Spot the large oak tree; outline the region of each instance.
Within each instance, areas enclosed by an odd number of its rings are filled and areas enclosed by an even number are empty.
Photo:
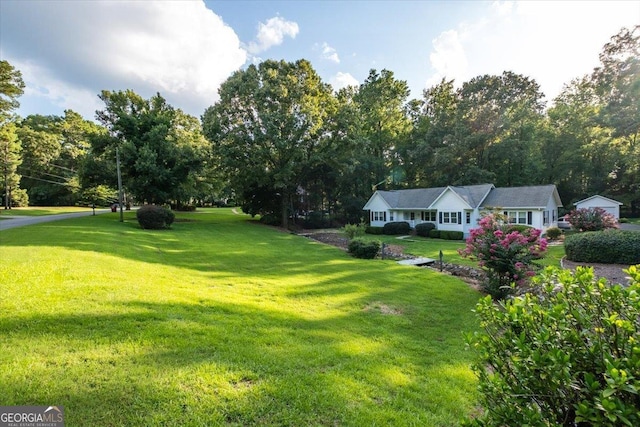
[[[202,118],[204,133],[212,144],[214,153],[245,211],[252,214],[280,213],[282,226],[287,226],[293,197],[306,180],[306,175],[318,158],[317,154],[328,135],[326,131],[326,121],[330,113],[333,100],[331,87],[323,82],[307,60],[291,62],[269,60],[234,73],[219,89],[220,101],[206,110]]]

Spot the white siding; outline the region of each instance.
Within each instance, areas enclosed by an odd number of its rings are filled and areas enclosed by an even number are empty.
[[[379,194],[375,194],[369,201],[366,206],[369,211],[369,219],[372,226],[376,226],[381,227],[387,222],[389,222],[389,208],[387,204],[384,200]],[[372,212],[386,212],[386,217],[387,221],[374,220]]]
[[[438,213],[437,220],[437,228],[440,230],[455,231],[464,231],[465,211],[469,209],[469,206],[455,194],[450,190],[447,189],[435,203],[431,208],[437,209]],[[450,222],[446,223],[441,221],[446,217],[446,213],[451,213],[453,212],[458,213],[455,215],[460,215],[463,217],[460,224],[457,220],[454,224]]]

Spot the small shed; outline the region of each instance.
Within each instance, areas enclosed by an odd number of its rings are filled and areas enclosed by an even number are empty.
[[[620,206],[624,204],[615,200],[599,195],[595,195],[588,198],[574,203],[576,209],[587,208],[594,208],[596,207],[601,208],[614,216],[616,220],[619,220],[620,212]]]

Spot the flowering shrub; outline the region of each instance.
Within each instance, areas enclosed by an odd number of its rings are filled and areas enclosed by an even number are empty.
[[[529,294],[497,304],[488,297],[479,302],[476,309],[483,330],[467,336],[469,345],[477,354],[473,367],[479,379],[479,395],[485,412],[462,425],[475,426],[640,426],[640,420],[640,280],[640,264],[624,271],[632,278],[629,286],[609,285],[605,279],[594,278],[592,268],[578,267],[575,272],[550,268],[534,279],[541,291],[537,296]]]
[[[617,222],[614,216],[603,209],[598,207],[592,208],[583,208],[571,211],[568,215],[568,219],[573,229],[580,231],[599,231],[612,228],[618,228]]]
[[[519,286],[525,285],[535,273],[534,269],[535,265],[533,261],[542,257],[547,247],[547,241],[540,237],[540,230],[531,228],[521,231],[514,230],[509,231],[510,225],[505,223],[505,217],[500,214],[492,214],[486,216],[479,221],[479,227],[471,230],[464,249],[459,250],[460,256],[475,258],[487,274],[487,280],[483,285],[486,292],[496,299],[501,299],[510,294],[513,282]]]

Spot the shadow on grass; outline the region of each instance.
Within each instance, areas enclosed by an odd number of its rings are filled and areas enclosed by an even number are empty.
[[[43,338],[54,344],[46,364],[33,363],[28,377],[5,372],[1,387],[6,404],[22,404],[27,395],[32,402],[53,402],[65,406],[71,425],[144,425],[193,423],[202,422],[209,425],[221,423],[289,425],[334,423],[360,425],[378,422],[397,425],[407,421],[405,412],[412,412],[416,420],[451,410],[451,404],[457,400],[458,411],[466,405],[471,384],[465,356],[455,351],[445,337],[434,337],[420,330],[429,328],[419,320],[429,313],[398,316],[388,316],[362,310],[347,312],[325,319],[309,319],[299,315],[238,304],[209,302],[201,304],[156,303],[133,301],[122,303],[118,314],[53,314],[2,320],[0,327],[5,338],[16,345]],[[438,399],[449,399],[444,409]],[[428,395],[433,401],[423,401]]]
[[[64,312],[37,310],[0,314],[0,341],[8,350],[0,358],[0,394],[5,404],[62,404],[69,413],[69,425],[334,425],[400,425],[404,424],[449,425],[472,406],[474,380],[468,368],[470,355],[464,352],[461,333],[477,326],[470,310],[479,296],[458,280],[426,270],[397,266],[391,262],[355,260],[337,249],[303,238],[246,223],[246,218],[218,212],[196,216],[199,221],[176,223],[171,230],[145,231],[129,220],[122,224],[109,217],[90,217],[2,232],[2,251],[24,246],[92,252],[153,265],[182,269],[206,278],[192,287],[176,276],[176,292],[165,282],[162,293],[145,297],[124,291],[121,283],[100,286],[99,293],[82,295],[88,300],[84,306],[80,299],[68,301]]]

